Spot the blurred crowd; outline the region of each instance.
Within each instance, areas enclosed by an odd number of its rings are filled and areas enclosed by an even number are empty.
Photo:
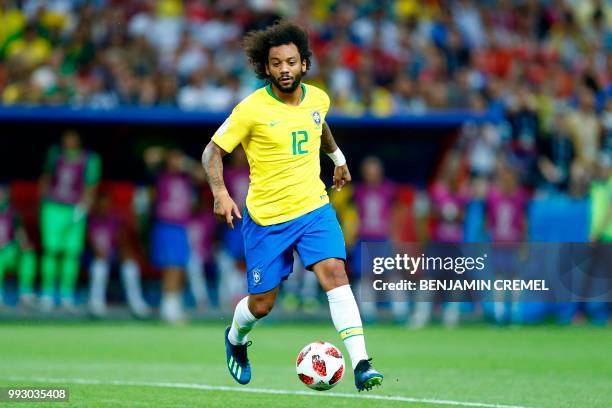
[[[612,52],[612,5],[604,0],[452,0],[339,1],[327,0],[299,1],[125,0],[0,0],[0,95],[4,105],[68,105],[108,109],[123,105],[152,106],[178,106],[186,110],[227,111],[261,84],[251,72],[240,44],[242,36],[249,30],[261,28],[280,18],[292,18],[309,30],[314,62],[308,80],[329,92],[334,112],[358,116],[368,112],[382,116],[447,108],[517,112],[524,108],[536,113],[544,130],[552,126],[554,115],[586,103],[596,115],[604,111],[611,92]]]

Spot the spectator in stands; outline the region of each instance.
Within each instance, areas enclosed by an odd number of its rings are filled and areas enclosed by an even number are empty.
[[[22,61],[26,70],[30,70],[38,66],[49,58],[51,51],[51,44],[44,38],[38,34],[36,26],[32,25],[25,26],[23,37],[14,40],[9,43],[6,48],[6,56],[10,59],[18,59]]]
[[[540,125],[538,116],[536,110],[536,103],[535,96],[526,86],[522,86],[518,90],[515,101],[509,112],[508,119],[512,129],[512,138],[511,145],[513,154],[519,161],[520,168],[524,181],[531,183],[533,175],[532,172],[534,168],[537,154],[537,145],[540,138]]]
[[[301,5],[296,16],[311,32],[314,50],[312,80],[328,90],[335,102],[331,107],[337,112],[360,115],[370,112],[381,116],[439,108],[464,107],[480,110],[499,107],[522,97],[522,87],[526,84],[534,95],[541,95],[543,87],[558,103],[555,110],[572,101],[583,82],[597,94],[597,108],[604,106],[609,94],[612,32],[609,28],[612,8],[607,2],[475,2],[471,0],[458,0],[444,8],[436,1],[415,5],[399,1],[381,5],[371,1],[338,4],[329,9],[320,5]],[[269,4],[249,3],[239,8],[223,3],[180,2],[176,0],[114,2],[111,8],[106,2],[83,3],[66,0],[18,2],[3,0],[0,6],[0,58],[8,64],[3,81],[0,71],[0,90],[4,104],[44,104],[55,103],[80,104],[94,92],[94,102],[85,105],[104,108],[115,105],[109,95],[117,95],[120,104],[147,106],[176,104],[172,89],[180,88],[179,105],[185,109],[229,110],[240,97],[262,85],[244,70],[245,62],[239,40],[246,31],[292,13],[282,2]],[[62,56],[55,81],[37,71],[52,55]],[[53,89],[52,83],[60,85],[61,92],[46,89],[40,94],[40,82]],[[522,130],[517,134],[520,147],[528,142]],[[190,86],[200,93],[204,90],[209,97],[189,95]],[[232,67],[221,77],[216,67]],[[194,82],[192,75],[201,70],[203,78]],[[501,89],[507,89],[506,95],[495,94]],[[93,77],[103,71],[102,81]]]
[[[574,147],[569,133],[567,127],[567,122],[563,114],[557,113],[554,118],[550,133],[542,142],[541,155],[538,160],[538,166],[540,174],[540,189],[545,191],[550,190],[560,192],[567,192],[569,187],[572,165],[574,158]]]
[[[578,92],[578,105],[576,109],[569,112],[567,116],[567,127],[573,141],[577,164],[584,168],[588,176],[593,174],[600,150],[601,124],[595,110],[595,96],[592,90],[586,87],[581,87]]]

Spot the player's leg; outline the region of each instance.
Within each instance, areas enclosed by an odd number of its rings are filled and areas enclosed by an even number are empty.
[[[273,307],[279,290],[279,286],[269,291],[250,295],[242,299],[236,306],[233,319],[228,334],[229,341],[234,345],[241,345],[246,344],[247,340],[248,334],[252,329],[257,321],[269,314]]]
[[[33,287],[36,271],[36,254],[34,250],[30,248],[26,248],[20,254],[18,268],[19,290],[19,301],[21,305],[28,307],[33,307],[35,298]]]
[[[4,306],[5,299],[3,291],[4,276],[7,270],[14,268],[16,262],[17,254],[17,249],[15,243],[9,243],[0,249],[0,307]]]
[[[436,301],[435,292],[427,290],[418,290],[415,295],[415,301],[413,313],[410,319],[409,326],[414,329],[420,329],[426,327],[430,322],[432,318],[434,302]],[[439,244],[435,242],[430,242],[425,248],[426,257],[427,256],[432,258],[440,256],[445,256],[445,253],[439,251]],[[436,270],[430,270],[426,268],[420,273],[422,274],[420,278],[426,280],[441,280],[445,278]]]
[[[208,298],[206,288],[204,262],[202,257],[192,252],[190,256],[187,268],[187,278],[190,290],[196,303],[196,307],[200,310],[204,310],[208,302]]]
[[[162,278],[162,297],[160,309],[160,317],[165,321],[172,324],[180,324],[185,322],[186,317],[184,313],[182,294],[184,282],[184,273],[182,268],[177,266],[169,266],[164,268]]]
[[[346,253],[343,235],[334,210],[329,204],[310,214],[313,218],[297,243],[297,250],[308,270],[313,270],[328,298],[332,320],[347,348],[355,374],[355,384],[358,390],[369,389],[381,383],[383,376],[372,367],[366,349],[362,323],[358,307],[349,283],[345,268]]]
[[[110,262],[108,258],[100,254],[94,258],[89,268],[90,276],[89,305],[90,312],[96,317],[103,317],[107,314],[106,295],[110,270]]]
[[[128,304],[132,313],[139,318],[145,318],[150,316],[151,311],[143,296],[141,281],[141,274],[139,265],[133,258],[129,256],[121,261],[120,272],[121,278],[125,291]]]
[[[162,296],[160,308],[160,317],[165,321],[169,323],[183,323],[186,317],[184,313],[182,296],[184,284],[184,272],[189,259],[189,247],[186,230],[183,226],[172,224],[159,222],[154,226],[152,241],[152,258],[155,265],[163,270],[162,277]]]
[[[247,347],[251,344],[248,341],[248,335],[255,325],[258,320],[266,316],[273,308],[278,293],[279,287],[277,286],[271,290],[261,293],[252,294],[242,299],[236,306],[231,326],[226,329],[225,333],[226,355],[228,368],[233,378],[240,384],[247,384],[251,378],[251,369],[247,354]]]
[[[70,312],[74,311],[75,295],[75,290],[78,277],[80,270],[80,259],[84,246],[86,227],[86,221],[85,217],[80,217],[75,220],[75,211],[74,207],[69,207],[71,211],[71,217],[64,233],[63,250],[63,255],[61,264],[60,293],[61,303],[63,308]]]
[[[65,238],[64,233],[65,225],[71,221],[72,212],[68,206],[50,202],[43,202],[41,208],[41,234],[43,253],[41,265],[41,295],[40,304],[43,311],[50,311],[54,306],[55,289],[58,264],[58,257],[62,246],[62,242]]]
[[[269,226],[260,226],[251,221],[248,211],[244,212],[242,231],[244,238],[247,273],[247,282],[249,295],[238,302],[231,325],[226,330],[225,334],[226,354],[229,371],[233,378],[242,385],[249,382],[251,378],[250,364],[247,357],[248,335],[258,320],[266,316],[272,309],[275,303],[281,281],[290,275],[293,263],[293,253],[291,235],[296,233],[292,230],[293,222]]]
[[[382,383],[383,376],[372,367],[366,349],[364,333],[359,310],[347,278],[343,260],[335,258],[329,258],[314,264],[312,268],[328,298],[331,316],[335,327],[348,350],[355,376],[355,384],[358,391],[369,390],[374,386]]]

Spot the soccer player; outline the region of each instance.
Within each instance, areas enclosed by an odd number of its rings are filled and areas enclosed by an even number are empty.
[[[3,295],[3,280],[5,272],[9,269],[17,269],[19,292],[19,301],[21,305],[28,307],[33,306],[34,300],[33,283],[36,271],[36,255],[28,239],[27,234],[19,216],[11,206],[9,199],[10,191],[8,186],[0,184],[0,307],[4,306]]]
[[[335,189],[352,180],[344,156],[338,148],[325,119],[331,101],[324,91],[301,82],[311,64],[307,33],[292,23],[282,22],[263,30],[251,32],[245,38],[245,49],[257,76],[267,82],[266,86],[257,90],[239,103],[213,136],[203,153],[202,159],[214,197],[214,214],[232,227],[236,218],[241,219],[247,269],[248,296],[242,299],[236,307],[232,323],[225,333],[227,365],[232,377],[241,384],[247,384],[251,378],[251,368],[247,355],[247,336],[257,321],[267,315],[273,307],[282,281],[291,273],[295,248],[307,269],[315,273],[328,298],[333,322],[348,350],[355,376],[357,390],[369,389],[382,383],[383,376],[372,367],[366,350],[361,318],[345,270],[346,251],[341,229],[320,176],[319,153],[321,149],[331,157],[335,164],[333,180]],[[239,144],[243,145],[250,167],[250,184],[243,217],[224,183],[222,158]]]
[[[213,247],[217,222],[210,209],[203,205],[204,201],[200,194],[194,206],[191,217],[187,225],[187,230],[190,248],[190,254],[189,261],[186,272],[189,285],[197,307],[201,311],[205,309],[208,298],[207,285],[204,278],[207,277],[217,278],[214,276]],[[216,284],[211,294],[210,305],[215,308],[219,306],[218,286]],[[214,281],[215,285],[219,279],[215,279]]]
[[[526,233],[528,194],[526,190],[520,186],[519,181],[518,169],[507,163],[503,162],[498,164],[495,183],[489,187],[485,197],[486,203],[487,228],[493,243],[499,243],[493,252],[492,263],[497,279],[517,279],[521,278],[520,271],[524,268],[519,261],[519,244],[526,239]],[[510,297],[500,292],[494,292],[493,312],[495,321],[500,324],[507,323],[519,323],[519,292],[513,292]]]
[[[45,311],[51,310],[54,306],[55,283],[58,269],[60,270],[60,294],[62,307],[68,311],[74,311],[74,293],[80,265],[80,257],[84,246],[86,226],[86,215],[92,203],[94,191],[100,179],[101,166],[98,155],[82,149],[80,135],[72,129],[63,133],[61,146],[52,146],[48,152],[41,182],[41,188],[43,199],[41,210],[41,234],[43,250],[42,267],[42,287],[41,308]]]
[[[171,149],[165,155],[164,167],[158,175],[155,190],[155,222],[152,234],[151,252],[153,264],[163,270],[162,297],[160,309],[160,315],[163,320],[169,323],[183,323],[186,319],[183,308],[182,296],[184,280],[184,273],[188,264],[190,253],[187,230],[187,226],[192,214],[192,202],[194,186],[191,174],[185,169],[187,160],[181,151],[176,149]]]
[[[441,173],[435,179],[429,191],[431,204],[431,209],[434,221],[432,233],[432,240],[426,250],[429,256],[460,256],[458,246],[463,240],[463,230],[464,208],[469,199],[469,191],[460,183],[458,174],[459,166],[459,157],[452,151],[446,158],[442,165]],[[415,305],[411,326],[415,328],[422,328],[430,322],[433,309],[432,293],[424,291],[417,294],[418,299]],[[443,293],[447,298],[443,308],[443,324],[447,327],[454,327],[458,325],[460,318],[460,303],[448,293]],[[448,271],[428,270],[424,274],[429,279],[459,279],[458,275],[453,273],[449,275]],[[436,243],[455,244],[456,246],[441,246]]]
[[[356,280],[361,282],[361,291],[360,306],[365,320],[374,320],[376,316],[376,295],[371,285],[371,276],[363,276],[362,265],[362,243],[369,242],[377,242],[376,247],[370,249],[374,256],[391,256],[391,230],[393,223],[393,209],[396,197],[396,185],[384,177],[384,169],[380,159],[374,156],[369,156],[364,159],[361,165],[363,183],[355,185],[353,198],[358,211],[360,221],[357,241],[353,249],[352,258],[352,265]],[[407,313],[407,302],[397,301],[392,302],[393,313],[396,320],[401,320]]]
[[[89,309],[94,317],[105,317],[107,313],[106,294],[109,276],[112,263],[119,261],[121,278],[126,294],[127,303],[133,315],[139,318],[147,318],[151,313],[150,309],[142,295],[140,268],[138,264],[128,241],[126,228],[123,220],[111,209],[111,198],[108,192],[103,192],[98,195],[93,212],[90,217],[88,225],[88,240],[95,257],[90,266],[90,284]]]

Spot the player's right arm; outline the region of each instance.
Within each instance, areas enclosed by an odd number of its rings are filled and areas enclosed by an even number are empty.
[[[214,212],[216,217],[220,220],[225,221],[233,230],[233,213],[240,219],[242,218],[239,210],[236,204],[231,197],[225,185],[223,177],[223,168],[222,157],[227,154],[224,150],[219,147],[215,142],[211,140],[204,150],[202,157],[202,162],[207,178],[209,184],[214,197]]]
[[[250,122],[248,113],[239,103],[231,114],[215,133],[202,154],[202,162],[206,175],[209,184],[214,197],[214,212],[217,218],[224,221],[233,229],[233,215],[235,215],[241,220],[240,212],[236,204],[230,195],[224,181],[223,174],[223,166],[222,157],[233,150],[241,141],[247,137],[250,132]]]

